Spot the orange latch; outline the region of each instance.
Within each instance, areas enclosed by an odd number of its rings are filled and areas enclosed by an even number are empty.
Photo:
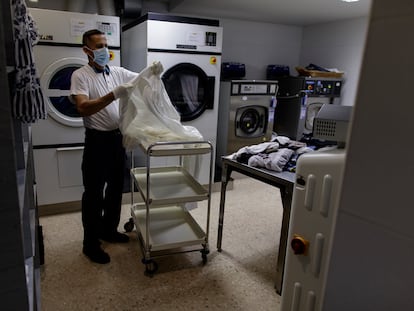
[[[296,234],[295,233],[291,242],[291,246],[294,252],[294,254],[299,255],[307,255],[308,250],[309,246],[309,241],[308,241],[301,236]]]

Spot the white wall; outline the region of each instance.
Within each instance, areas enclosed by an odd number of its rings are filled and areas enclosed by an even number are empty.
[[[281,25],[276,24],[253,22],[225,19],[221,19],[220,23],[223,28],[223,47],[222,62],[230,61],[244,63],[246,66],[246,79],[266,79],[266,67],[270,64],[278,64],[289,65],[291,68],[291,73],[295,73],[294,67],[299,63],[302,35],[302,27]]]
[[[319,65],[326,68],[336,68],[345,72],[341,103],[343,105],[354,105],[356,92],[365,42],[368,22],[368,18],[357,18],[348,20],[310,26],[304,27],[302,45],[300,59],[300,65],[305,67],[311,63]]]
[[[293,26],[228,19],[220,19],[220,24],[223,28],[224,33],[224,37],[222,57],[222,62],[231,61],[244,63],[246,66],[246,79],[266,79],[266,67],[270,64],[281,64],[291,66],[291,73],[296,75],[294,68],[299,62],[303,27]],[[96,13],[98,9],[97,1],[86,1],[44,0],[38,3],[27,3],[33,7],[40,7],[61,10],[71,9],[81,11],[85,13]],[[144,13],[150,11],[164,13],[168,14],[166,4],[158,2],[145,2],[142,9]],[[206,16],[204,18],[218,19],[218,18]]]
[[[414,43],[409,36],[414,30],[414,2],[410,0],[374,0],[359,86],[354,112],[351,136],[348,145],[346,166],[330,265],[324,310],[346,311],[373,310],[377,311],[400,310],[414,310],[413,282],[414,278],[414,232],[413,228],[414,214],[413,192],[414,182],[414,150],[413,143],[414,124],[413,120],[414,111],[413,98],[411,93],[412,77],[409,73],[413,67]],[[386,82],[383,68],[388,68],[392,75]]]

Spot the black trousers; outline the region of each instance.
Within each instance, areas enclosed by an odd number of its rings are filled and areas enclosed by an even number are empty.
[[[85,144],[82,165],[82,171],[84,190],[82,198],[82,220],[84,231],[84,239],[83,244],[87,247],[93,247],[99,245],[99,238],[104,234],[110,234],[116,231],[119,224],[120,218],[123,185],[126,156],[122,143],[122,135],[119,130],[105,132],[91,129],[86,129],[85,134]]]

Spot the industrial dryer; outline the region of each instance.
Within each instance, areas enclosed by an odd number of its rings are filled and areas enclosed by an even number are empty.
[[[38,30],[40,40],[34,48],[35,63],[40,75],[40,80],[48,111],[48,118],[44,120],[39,120],[32,125],[32,136],[35,174],[36,178],[38,204],[43,210],[51,208],[50,213],[56,209],[56,204],[66,204],[67,202],[80,201],[83,190],[81,168],[84,140],[84,130],[83,121],[75,106],[69,99],[71,76],[74,71],[87,63],[87,57],[82,50],[82,36],[85,31],[96,28],[100,30],[106,34],[111,55],[110,65],[120,65],[120,40],[119,17],[32,8],[28,10],[32,16]]]
[[[134,21],[122,27],[122,63],[125,68],[138,72],[150,65],[155,61],[160,61],[165,71],[161,75],[164,85],[173,105],[180,114],[183,125],[196,127],[206,140],[210,141],[215,148],[216,142],[216,133],[218,118],[218,107],[220,76],[220,70],[222,46],[222,28],[216,20],[167,15],[150,12]],[[207,184],[209,180],[209,160],[203,154],[199,168],[199,177],[202,184]],[[145,158],[142,154],[136,160],[137,164]],[[166,161],[175,162],[174,158]],[[140,154],[139,150],[134,154]]]

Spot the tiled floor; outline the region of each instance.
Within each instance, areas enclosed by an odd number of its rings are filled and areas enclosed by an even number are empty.
[[[41,275],[41,284],[42,310],[48,311],[67,310],[279,310],[280,297],[275,290],[275,275],[282,209],[278,189],[247,178],[235,179],[234,189],[227,193],[223,246],[223,252],[217,252],[216,245],[219,199],[220,192],[213,193],[210,223],[210,251],[207,264],[203,266],[200,253],[196,252],[158,258],[159,271],[152,277],[144,276],[144,266],[141,262],[142,257],[135,231],[130,233],[131,241],[127,244],[102,244],[111,257],[111,263],[107,265],[94,264],[81,254],[82,232],[80,213],[75,213],[41,217],[40,222],[43,227],[45,242],[45,263]],[[206,202],[200,202],[198,208],[192,211],[193,216],[204,228],[206,220]],[[129,205],[124,205],[122,213],[120,230],[129,218]]]

